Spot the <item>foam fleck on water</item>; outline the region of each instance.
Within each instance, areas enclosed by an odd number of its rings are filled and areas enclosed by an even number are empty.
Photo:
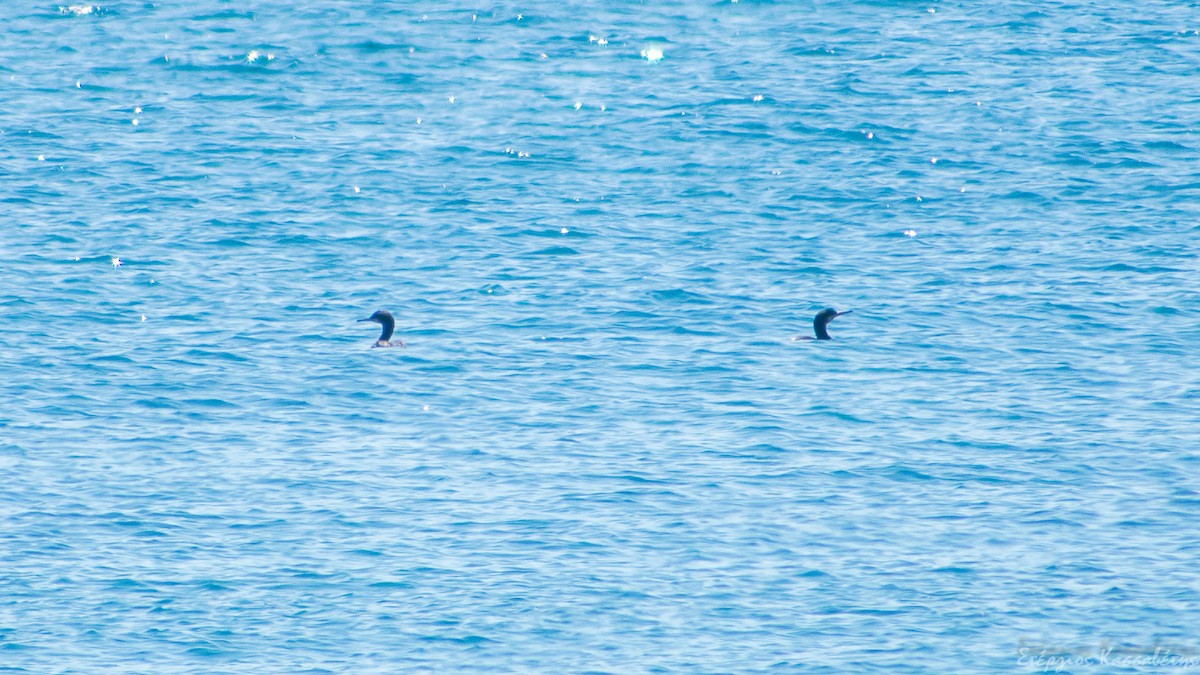
[[[662,60],[664,56],[663,50],[659,47],[651,46],[641,50],[640,55],[646,60],[652,63]]]

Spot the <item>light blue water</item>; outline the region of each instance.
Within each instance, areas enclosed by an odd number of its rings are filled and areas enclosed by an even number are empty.
[[[1112,671],[1107,657],[1200,656],[1199,252],[1200,17],[1195,3],[632,2],[459,5],[428,3],[115,2],[87,10],[5,4],[0,32],[0,668],[32,672],[874,672]],[[370,350],[377,326],[354,322],[381,307],[395,312],[407,350]],[[857,310],[833,323],[834,342],[792,342],[823,306]]]

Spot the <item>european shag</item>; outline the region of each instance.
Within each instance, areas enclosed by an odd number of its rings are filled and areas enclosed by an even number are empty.
[[[832,339],[828,332],[827,327],[830,322],[839,316],[851,313],[854,310],[850,310],[843,312],[839,312],[832,308],[826,308],[818,313],[815,317],[813,322],[815,337],[804,336],[793,338],[795,340],[828,340]]]
[[[391,313],[386,310],[381,309],[374,312],[369,318],[361,319],[357,322],[373,322],[381,324],[382,328],[382,332],[379,338],[372,346],[373,348],[392,347],[404,347],[405,345],[402,341],[398,340],[392,341],[391,339],[394,329],[395,321]]]

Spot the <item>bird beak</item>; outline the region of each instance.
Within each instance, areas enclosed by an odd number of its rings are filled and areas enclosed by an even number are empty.
[[[370,318],[363,318],[365,319],[360,319],[356,322],[369,322],[373,320]]]
[[[855,310],[848,310],[846,311],[837,313],[834,318],[836,318],[839,316],[845,315],[853,312]]]

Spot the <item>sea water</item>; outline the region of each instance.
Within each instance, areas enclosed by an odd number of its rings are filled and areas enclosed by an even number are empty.
[[[711,1],[434,3],[115,0],[101,4],[7,3],[0,15],[0,669],[24,672],[976,672],[1200,669],[1200,432],[1200,137],[1200,17],[1193,3]],[[379,326],[356,321],[383,307],[395,314],[405,349],[370,349]],[[831,324],[832,342],[792,342],[825,306],[855,311]]]

